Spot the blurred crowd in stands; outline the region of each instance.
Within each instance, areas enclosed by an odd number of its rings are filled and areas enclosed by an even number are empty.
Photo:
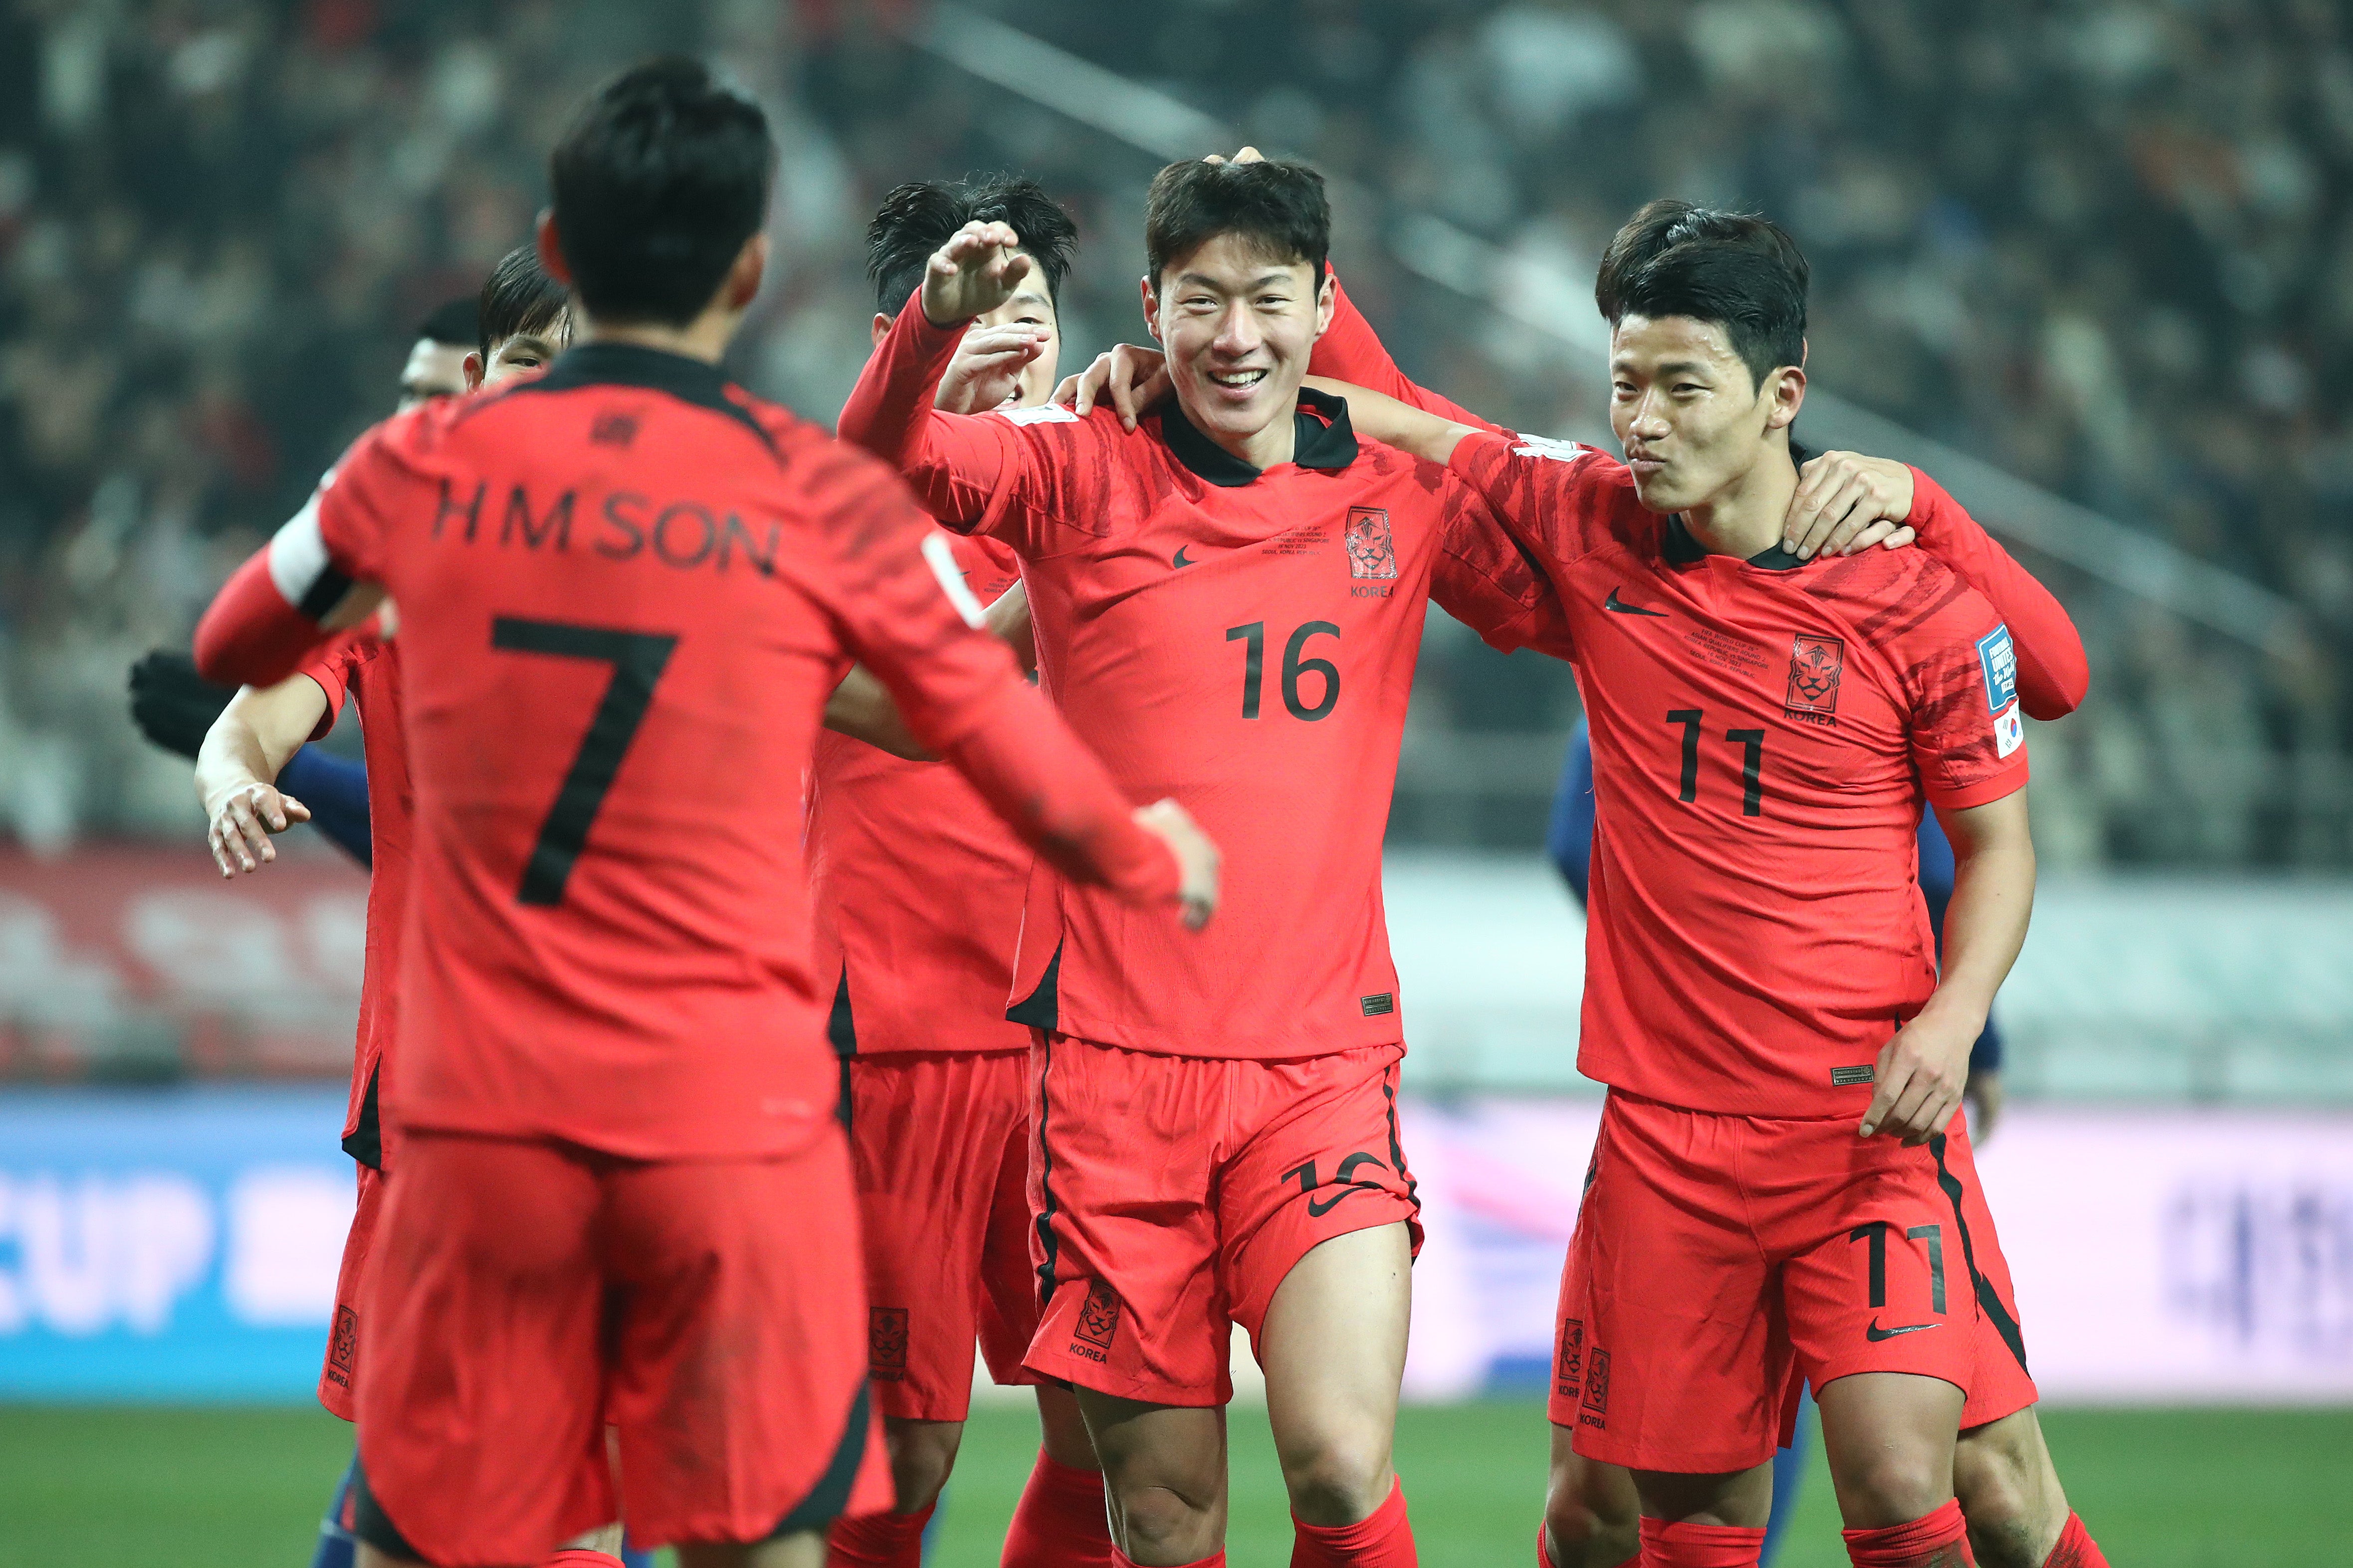
[[[1410,371],[1471,405],[1535,430],[1599,437],[1605,389],[1588,362],[1400,268],[1390,251],[1400,216],[1421,211],[1580,273],[1626,213],[1661,193],[1770,213],[1792,229],[1815,264],[1810,367],[1819,384],[2293,599],[2306,633],[2293,656],[2263,656],[2039,558],[2094,646],[2094,691],[2083,716],[2034,736],[2045,850],[2073,862],[2347,865],[2353,686],[2353,15],[2336,0],[1196,0],[1113,5],[1093,0],[973,5],[1234,124],[1269,152],[1304,155],[1375,194],[1343,209],[1337,263]],[[908,45],[921,4],[794,0],[0,0],[0,826],[39,846],[104,829],[182,827],[193,818],[185,767],[142,752],[120,713],[122,669],[146,646],[179,639],[223,573],[299,501],[343,442],[385,411],[415,322],[523,237],[543,194],[542,157],[570,107],[600,75],[659,47],[712,54],[772,108],[782,142],[776,279],[736,358],[747,384],[828,422],[865,356],[873,300],[859,272],[862,221],[892,184],[998,165],[1038,174],[1079,217],[1085,246],[1064,303],[1065,363],[1139,334],[1140,194],[1155,161]],[[1530,845],[1575,695],[1565,670],[1434,637],[1396,829],[1405,838]]]

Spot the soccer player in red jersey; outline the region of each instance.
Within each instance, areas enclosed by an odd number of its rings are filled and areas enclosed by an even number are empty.
[[[893,1511],[839,1521],[829,1538],[833,1568],[916,1568],[924,1526],[953,1466],[970,1404],[976,1336],[996,1382],[1035,1384],[1044,1440],[1003,1547],[1008,1568],[1085,1568],[1112,1562],[1101,1476],[1072,1394],[1021,1367],[1039,1312],[1029,1254],[1028,1030],[1004,1017],[1031,856],[958,776],[936,765],[902,760],[855,739],[820,736],[810,795],[808,852],[818,976],[835,988],[829,1032],[843,1060],[845,1110],[861,1209],[870,1305],[869,1363],[898,1493]],[[905,184],[891,193],[869,226],[869,269],[886,310],[913,293],[933,252],[970,221],[1006,221],[1020,234],[1032,269],[1018,289],[966,333],[941,384],[939,406],[963,414],[1044,405],[1058,375],[1057,294],[1077,241],[1075,226],[1033,180],[997,177]],[[1002,542],[940,531],[971,594],[997,612],[1002,595],[1019,604],[1018,560]],[[879,342],[892,318],[878,313],[872,329]]]
[[[823,700],[854,657],[882,678],[914,729],[1068,875],[1148,908],[1182,900],[1194,924],[1215,904],[1215,854],[1173,804],[1135,810],[955,602],[953,565],[898,484],[867,459],[724,381],[715,364],[760,284],[773,148],[760,110],[685,60],[632,70],[596,95],[556,148],[540,254],[574,293],[578,345],[543,377],[398,417],[362,437],[305,510],[232,579],[198,629],[197,662],[208,678],[270,681],[388,592],[398,603],[417,837],[399,985],[398,1065],[384,1102],[401,1155],[361,1300],[371,1347],[360,1394],[359,1529],[364,1563],[531,1563],[564,1537],[621,1514],[649,1542],[680,1541],[686,1564],[816,1564],[833,1518],[889,1504],[861,1353],[866,1324],[850,1186],[801,892],[800,793]],[[619,1496],[605,1442],[617,1427]]]
[[[1403,1033],[1380,908],[1379,843],[1427,596],[1505,648],[1545,636],[1544,587],[1492,519],[1437,468],[1354,438],[1343,403],[1300,390],[1312,343],[1331,320],[1327,206],[1312,170],[1264,163],[1171,164],[1147,197],[1145,317],[1168,347],[1176,395],[1134,424],[1050,407],[971,420],[936,411],[934,389],[966,321],[1002,302],[1029,269],[1011,228],[976,223],[940,251],[860,382],[841,428],[901,466],[944,523],[1008,542],[1022,558],[1045,688],[1133,789],[1186,785],[1224,848],[1235,901],[1211,940],[1181,948],[1051,875],[1033,880],[1009,1016],[1036,1029],[1032,1186],[1045,1315],[1026,1364],[1074,1384],[1101,1458],[1122,1562],[1221,1562],[1229,1323],[1242,1324],[1267,1374],[1270,1415],[1293,1507],[1299,1564],[1410,1563],[1414,1545],[1390,1459],[1417,1206],[1393,1112]]]
[[[394,1031],[394,984],[411,853],[412,805],[402,721],[396,608],[387,604],[371,626],[338,637],[316,651],[295,675],[269,687],[240,689],[210,727],[196,757],[195,785],[208,821],[208,847],[224,876],[253,872],[276,858],[271,837],[309,817],[308,806],[278,788],[279,773],[301,747],[332,729],[348,694],[363,715],[370,790],[366,817],[370,880],[361,1006],[343,1146],[356,1164],[357,1199],[339,1272],[328,1349],[319,1384],[321,1403],[346,1422],[354,1419],[353,1386],[360,1362],[359,1284],[381,1214],[388,1161],[380,1112],[382,1068]],[[469,392],[545,365],[569,339],[567,295],[539,266],[534,248],[527,244],[501,259],[468,314],[477,322],[478,342],[462,354],[457,372]],[[348,1472],[322,1526],[321,1568],[352,1561]],[[420,404],[404,380],[403,406]]]
[[[2071,709],[2083,692],[2079,647],[2041,626],[2032,661],[1970,579],[1970,557],[2007,605],[2044,613],[1990,542],[1972,542],[1957,571],[1923,551],[1809,559],[1785,549],[1784,510],[1799,484],[1787,437],[1803,395],[1804,262],[1784,235],[1759,221],[1656,203],[1620,232],[1596,293],[1615,331],[1613,420],[1630,461],[1457,424],[1360,395],[1366,425],[1472,479],[1536,552],[1561,592],[1596,738],[1597,795],[1610,802],[1596,847],[1581,1068],[1613,1087],[1565,1283],[1554,1415],[1581,1454],[1635,1470],[1646,1564],[1754,1562],[1769,1455],[1794,1374],[1815,1385],[1854,1562],[1885,1565],[1965,1562],[1953,1428],[2010,1426],[2014,1473],[2042,1491],[1978,1534],[1991,1561],[2070,1565],[2101,1562],[2042,1451],[2008,1279],[1954,1111],[1982,1012],[2021,941],[2033,883],[2020,708]],[[1912,882],[1913,829],[1924,794],[1960,851],[1940,982]],[[1951,503],[1915,475],[1930,511]],[[1924,542],[1952,524],[1923,517]]]

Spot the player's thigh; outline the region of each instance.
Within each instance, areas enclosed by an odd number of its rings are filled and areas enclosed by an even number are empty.
[[[1377,1506],[1388,1490],[1395,1426],[1409,1318],[1411,1251],[1406,1225],[1396,1223],[1338,1236],[1318,1245],[1295,1265],[1277,1290],[1261,1326],[1257,1347],[1265,1373],[1269,1419],[1277,1451],[1296,1507],[1314,1522],[1345,1522]]]
[[[960,1422],[967,1416],[985,1254],[1007,1142],[1027,1123],[1021,1058],[965,1053],[908,1053],[854,1058],[849,1063],[849,1124],[869,1293],[868,1352],[878,1407],[887,1416],[920,1422]]]
[[[1341,1249],[1320,1267],[1357,1277],[1369,1294],[1362,1316],[1362,1332],[1379,1342],[1401,1331],[1410,1278],[1402,1265],[1390,1282],[1392,1247],[1405,1267],[1420,1247],[1419,1207],[1395,1112],[1401,1047],[1388,1046],[1293,1061],[1230,1063],[1229,1123],[1241,1129],[1216,1174],[1220,1274],[1237,1321],[1251,1335],[1262,1364],[1269,1361],[1261,1331],[1279,1291],[1290,1285],[1303,1262],[1342,1237],[1394,1227],[1397,1237],[1368,1252],[1362,1245]],[[1303,1282],[1293,1314],[1323,1298],[1321,1287]]]
[[[360,1312],[367,1326],[368,1369],[358,1381],[359,1454],[354,1480],[363,1539],[431,1560],[533,1561],[557,1541],[617,1517],[603,1441],[601,1338],[605,1289],[592,1230],[603,1188],[595,1161],[543,1142],[420,1134],[403,1140],[399,1180],[389,1183],[374,1259],[364,1276]]]
[[[614,1177],[599,1235],[623,1304],[610,1355],[609,1414],[618,1431],[626,1518],[635,1534],[651,1542],[764,1542],[785,1525],[819,1530],[843,1512],[887,1509],[892,1494],[866,1374],[865,1301],[847,1148],[831,1124],[803,1150],[767,1159],[633,1164]],[[714,1450],[729,1456],[724,1468],[709,1463]]]
[[[1564,1265],[1558,1306],[1555,1375],[1548,1407],[1552,1421],[1573,1431],[1577,1450],[1588,1458],[1633,1469],[1715,1474],[1738,1473],[1769,1459],[1786,1426],[1788,1349],[1771,1302],[1772,1284],[1736,1172],[1746,1152],[1746,1120],[1690,1112],[1613,1092],[1606,1106],[1577,1223]]]
[[[1782,1305],[1796,1358],[1817,1397],[1834,1381],[1862,1373],[1902,1373],[1942,1380],[1967,1393],[1979,1361],[1979,1308],[1961,1228],[1931,1148],[1905,1148],[1893,1139],[1859,1140],[1841,1124],[1785,1124],[1777,1144],[1784,1174],[1778,1193],[1781,1218],[1768,1229],[1768,1241],[1781,1254]]]
[[[1221,1540],[1227,1511],[1227,1437],[1225,1407],[1168,1407],[1126,1399],[1082,1387],[1074,1391],[1092,1443],[1102,1462],[1108,1504],[1116,1526],[1129,1514],[1160,1506],[1160,1500],[1210,1526]]]
[[[1033,1099],[1030,1192],[1038,1226],[1036,1257],[1042,1304],[1039,1324],[1023,1363],[1031,1372],[1115,1397],[1156,1405],[1209,1407],[1230,1399],[1228,1308],[1217,1266],[1215,1138],[1225,1103],[1229,1063],[1133,1052],[1057,1036],[1043,1037],[1031,1054]]]

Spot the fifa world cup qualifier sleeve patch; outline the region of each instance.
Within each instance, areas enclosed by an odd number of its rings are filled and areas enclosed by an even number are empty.
[[[2016,654],[2010,635],[2004,625],[2000,625],[1975,643],[1985,684],[1998,757],[2007,758],[2023,745],[2023,726],[2018,699]]]

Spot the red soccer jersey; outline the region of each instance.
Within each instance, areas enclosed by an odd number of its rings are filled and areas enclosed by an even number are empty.
[[[1698,1110],[1787,1117],[1860,1114],[1877,1053],[1936,988],[1935,944],[1915,879],[1921,798],[1949,808],[1983,805],[2025,786],[2027,768],[2010,637],[1989,601],[1925,551],[1878,551],[1803,563],[1776,548],[1747,562],[1704,552],[1680,522],[1642,510],[1624,466],[1586,447],[1485,434],[1464,438],[1451,462],[1525,536],[1558,590],[1593,734],[1597,806],[1579,1068],[1588,1076],[1648,1098]]]
[[[1379,856],[1426,602],[1431,596],[1503,648],[1543,637],[1543,584],[1467,488],[1436,466],[1353,437],[1339,400],[1303,396],[1295,460],[1260,473],[1214,446],[1169,401],[1128,433],[1107,407],[1082,420],[1060,406],[965,418],[935,411],[933,391],[962,333],[931,327],[916,299],[902,311],[842,414],[841,431],[898,464],[944,523],[1002,539],[1022,556],[1045,689],[1134,800],[1184,799],[1223,851],[1221,915],[1198,939],[1159,929],[1058,876],[1033,879],[1015,983],[1017,1020],[1102,1043],[1182,1056],[1297,1058],[1398,1041],[1404,1037],[1382,906]]]
[[[370,868],[363,983],[351,1091],[343,1145],[355,1159],[385,1170],[379,1075],[396,1029],[401,931],[412,866],[414,799],[408,772],[397,642],[375,635],[338,637],[300,669],[324,690],[328,710],[318,734],[332,727],[348,692],[359,705],[367,772]]]
[[[970,773],[987,798],[1062,864],[1148,902],[1174,896],[1174,859],[1134,824],[1103,773],[1021,679],[1008,652],[954,607],[947,549],[898,482],[870,459],[728,384],[712,365],[641,347],[598,342],[573,350],[543,376],[406,413],[363,437],[315,499],[225,590],[197,632],[198,666],[212,677],[266,681],[349,578],[384,584],[398,604],[417,843],[403,941],[396,1073],[385,1111],[396,1126],[554,1138],[636,1158],[741,1157],[794,1149],[834,1114],[838,1079],[820,1022],[831,987],[812,970],[802,846],[805,784],[822,702],[854,658],[890,686],[916,734]]]
[[[859,1054],[1027,1049],[1028,1031],[1004,1017],[1032,855],[953,770],[940,763],[910,762],[828,731],[818,735],[810,795],[807,844],[818,978],[837,985],[831,1025],[836,1050]],[[1018,562],[997,542],[943,533],[969,591],[986,605],[1018,583]]]

